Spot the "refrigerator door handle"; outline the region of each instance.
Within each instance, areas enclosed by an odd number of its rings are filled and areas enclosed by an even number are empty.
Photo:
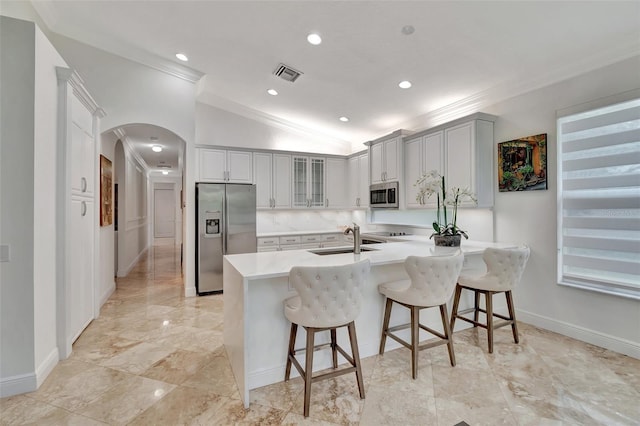
[[[226,195],[225,197],[225,201],[223,205],[223,212],[222,216],[224,219],[222,225],[223,238],[222,239],[222,254],[223,256],[227,254],[228,239],[228,208],[226,199]]]

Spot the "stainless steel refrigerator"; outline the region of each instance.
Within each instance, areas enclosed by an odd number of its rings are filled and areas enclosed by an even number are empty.
[[[196,183],[196,231],[197,235],[196,258],[196,290],[198,295],[223,292],[223,255],[230,254],[251,253],[257,251],[256,222],[256,185],[242,184],[230,184]]]

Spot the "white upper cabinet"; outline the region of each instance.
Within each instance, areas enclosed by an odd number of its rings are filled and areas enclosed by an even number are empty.
[[[370,184],[379,183],[387,181],[401,181],[402,173],[402,163],[404,159],[402,155],[402,136],[408,132],[402,130],[398,130],[390,135],[367,143],[370,147]]]
[[[198,148],[199,181],[204,182],[246,183],[253,183],[252,173],[253,169],[252,160],[252,152],[244,151],[237,151],[203,148]]]
[[[253,175],[256,186],[256,208],[273,208],[272,187],[272,173],[273,169],[272,164],[272,154],[257,152],[253,154],[254,168]]]
[[[453,187],[469,187],[476,195],[478,204],[466,199],[461,205],[466,206],[492,207],[494,202],[493,156],[494,136],[494,122],[489,120],[476,119],[445,129],[445,133],[446,183],[448,188]]]
[[[347,160],[343,158],[326,158],[326,188],[325,207],[337,209],[338,208],[346,208],[348,204],[347,198],[348,196],[347,175]]]
[[[405,159],[405,207],[412,208],[424,206],[431,207],[436,206],[437,201],[434,197],[417,200],[418,188],[415,184],[418,179],[425,173],[432,170],[437,170],[440,174],[444,173],[443,138],[444,131],[438,131],[427,135],[414,137],[405,141],[404,151]]]
[[[382,144],[379,144],[371,146],[370,151],[371,183],[378,183],[383,181],[384,173],[384,150]]]
[[[369,155],[365,153],[350,158],[348,161],[348,176],[349,188],[348,207],[353,208],[365,208],[369,206]]]
[[[326,202],[325,195],[325,158],[300,156],[293,156],[293,200],[292,207],[300,207],[313,208],[324,207]]]
[[[405,205],[409,208],[423,207],[436,208],[437,199],[433,197],[416,201],[417,189],[414,184],[423,173],[435,170],[445,177],[447,189],[454,187],[469,188],[477,197],[477,204],[469,200],[462,201],[461,206],[493,207],[493,153],[494,139],[493,122],[496,117],[479,113],[468,117],[421,132],[405,139]]]
[[[256,184],[257,204],[257,208],[268,209],[266,208],[279,209],[291,208],[291,156],[284,154],[273,154],[261,152],[253,152],[254,166],[254,183]]]

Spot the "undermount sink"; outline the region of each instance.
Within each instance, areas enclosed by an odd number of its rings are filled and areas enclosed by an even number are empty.
[[[313,250],[309,250],[309,252],[319,255],[325,255],[346,254],[355,252],[353,248],[337,248],[335,249],[327,249]],[[361,252],[370,251],[375,251],[379,249],[375,249],[366,247],[361,247]]]

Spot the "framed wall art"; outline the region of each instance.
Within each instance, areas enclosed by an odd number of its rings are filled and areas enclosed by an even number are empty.
[[[547,141],[547,133],[499,143],[498,146],[498,183],[500,192],[504,192],[538,190],[547,190],[547,157],[546,153]]]
[[[100,154],[100,226],[108,226],[112,224],[113,220],[113,198],[112,187],[113,177],[112,162],[107,158]]]

